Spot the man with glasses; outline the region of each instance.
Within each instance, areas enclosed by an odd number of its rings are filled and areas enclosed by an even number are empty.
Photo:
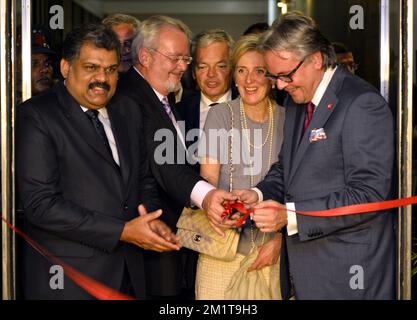
[[[155,180],[150,173],[144,140],[138,138],[143,131],[143,118],[140,111],[129,98],[115,94],[118,76],[119,56],[119,44],[116,34],[101,24],[87,24],[76,28],[68,33],[63,44],[63,57],[60,64],[63,78],[53,89],[28,100],[19,107],[19,119],[17,135],[17,163],[16,167],[19,196],[24,209],[25,229],[29,236],[54,256],[82,273],[107,286],[140,299],[146,298],[143,250],[179,250],[178,240],[166,225],[158,219],[162,212],[153,210],[159,209]],[[29,299],[91,299],[94,298],[65,275],[58,287],[52,278],[57,265],[26,244],[22,251],[24,298]]]
[[[163,214],[160,218],[169,225],[172,229],[176,230],[176,224],[184,206],[194,204],[205,208],[208,213],[219,217],[224,210],[221,204],[225,200],[232,200],[237,199],[229,193],[216,189],[203,180],[189,165],[187,159],[188,155],[187,148],[189,144],[178,121],[180,117],[175,107],[175,98],[173,93],[179,89],[181,78],[192,60],[189,54],[189,29],[182,21],[165,16],[153,16],[141,23],[138,34],[132,43],[133,61],[134,65],[119,81],[118,90],[132,98],[144,115],[146,127],[146,137],[138,137],[139,140],[145,138],[152,172],[159,185],[159,193],[162,199]],[[194,260],[190,258],[190,252],[183,248],[180,252],[153,253],[148,251],[145,261],[145,265],[147,272],[147,285],[148,299],[178,299],[192,297],[194,289]]]
[[[112,29],[116,34],[119,40],[120,44],[120,61],[119,72],[123,73],[127,72],[132,65],[131,45],[134,38],[138,31],[140,21],[134,17],[129,15],[117,13],[107,16],[102,22],[104,25]]]
[[[271,231],[282,230],[285,236],[281,253],[281,285],[284,297],[290,297],[290,278],[294,287],[296,299],[395,299],[395,252],[394,213],[387,211],[332,217],[315,217],[296,214],[293,210],[302,211],[325,210],[355,204],[384,201],[391,198],[392,178],[394,158],[394,132],[392,115],[386,102],[376,89],[369,84],[337,65],[336,55],[331,44],[321,33],[312,19],[297,13],[289,13],[273,24],[272,30],[266,32],[260,45],[264,53],[268,69],[268,76],[275,81],[278,88],[287,91],[290,97],[285,105],[287,109],[283,145],[278,162],[274,164],[265,178],[252,190],[235,190],[241,201],[251,204],[263,201],[255,206],[254,220],[257,226],[265,226]]]

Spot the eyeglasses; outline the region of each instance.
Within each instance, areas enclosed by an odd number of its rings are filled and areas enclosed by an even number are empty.
[[[275,81],[280,80],[284,82],[289,83],[293,82],[293,80],[292,78],[297,71],[301,66],[305,60],[304,58],[292,71],[287,74],[275,75],[268,72],[267,72],[265,76],[272,81],[277,82]]]
[[[156,52],[167,58],[174,64],[180,64],[181,61],[185,62],[187,65],[191,64],[192,60],[192,57],[188,56],[181,56],[171,55],[167,55],[161,52],[156,49],[152,48],[148,48],[148,49]]]

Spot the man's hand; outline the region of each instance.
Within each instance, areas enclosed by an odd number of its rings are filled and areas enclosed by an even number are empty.
[[[152,250],[160,252],[175,250],[179,250],[180,246],[178,242],[178,238],[173,234],[169,227],[159,220],[156,219],[161,216],[163,210],[158,210],[154,212],[148,213],[143,205],[139,205],[138,209],[140,216],[126,223],[121,235],[120,240],[134,244],[146,250]]]
[[[179,237],[174,234],[171,230],[162,220],[156,219],[149,222],[150,229],[158,235],[163,238],[167,241],[171,243],[176,244],[180,246],[180,241]]]
[[[267,200],[269,201],[264,201],[258,204],[254,207],[253,221],[255,221],[257,227],[263,232],[275,232],[282,229],[288,223],[287,216],[287,211],[285,206],[277,202],[272,200]]]
[[[232,191],[232,195],[233,194],[237,196],[239,201],[243,202],[244,204],[248,206],[252,206],[256,204],[259,200],[257,192],[253,190],[247,189],[236,189]]]
[[[233,201],[237,200],[237,196],[223,190],[219,189],[214,189],[209,191],[205,197],[202,204],[203,209],[205,210],[210,223],[213,228],[216,232],[222,236],[224,236],[224,231],[223,233],[222,228],[230,228],[236,225],[236,219],[228,219],[224,222],[221,216],[224,211],[223,203],[226,201]]]
[[[264,244],[258,247],[258,254],[255,260],[252,265],[248,268],[248,272],[255,270],[259,270],[267,266],[271,266],[277,263],[281,251],[282,237],[282,233],[277,233],[274,237]]]

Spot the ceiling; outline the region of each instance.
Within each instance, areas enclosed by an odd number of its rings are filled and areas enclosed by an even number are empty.
[[[119,1],[111,0],[74,0],[82,7],[100,17],[114,13],[124,13],[139,16],[154,14],[177,15],[182,14],[193,15],[191,14],[206,15],[220,14],[227,15],[261,15],[267,13],[268,4],[268,0],[178,0],[123,0]]]

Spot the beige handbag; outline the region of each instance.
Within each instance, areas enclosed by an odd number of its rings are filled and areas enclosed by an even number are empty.
[[[179,236],[182,246],[213,257],[226,261],[230,261],[234,259],[236,255],[239,238],[239,232],[235,229],[228,229],[224,230],[225,236],[221,236],[214,230],[210,224],[205,211],[201,209],[194,210],[190,208],[184,208],[184,209],[177,223],[177,236]],[[227,103],[231,113],[230,155],[229,159],[230,179],[230,192],[233,188],[233,180],[232,176],[233,170],[233,160],[232,156],[233,148],[233,139],[234,117],[231,106]]]
[[[239,237],[239,233],[233,229],[228,229],[224,230],[225,236],[221,236],[214,230],[210,224],[205,211],[201,209],[195,210],[185,207],[177,224],[178,229],[177,234],[180,238],[182,246],[208,255],[222,260],[229,261],[233,260],[236,255]]]

